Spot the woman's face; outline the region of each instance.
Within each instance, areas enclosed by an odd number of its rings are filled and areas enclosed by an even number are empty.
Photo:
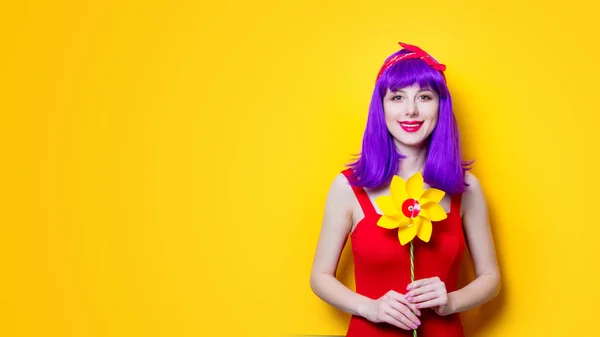
[[[420,87],[417,83],[416,85],[405,87],[393,92],[388,88],[383,100],[383,105],[387,127],[394,138],[396,144],[402,147],[413,147],[420,148],[424,147],[428,138],[434,130],[438,120],[439,102],[439,98],[435,91]]]

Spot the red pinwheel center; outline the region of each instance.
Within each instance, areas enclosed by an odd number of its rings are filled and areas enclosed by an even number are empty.
[[[420,204],[414,199],[406,199],[402,205],[402,211],[405,216],[409,218],[412,218],[417,217],[420,211]]]

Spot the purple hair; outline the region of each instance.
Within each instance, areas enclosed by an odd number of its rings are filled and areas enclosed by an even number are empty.
[[[423,88],[427,88],[436,92],[439,97],[439,112],[437,125],[428,139],[427,148],[427,156],[424,168],[423,176],[426,183],[451,195],[464,192],[465,188],[464,175],[470,163],[463,162],[458,129],[453,110],[451,96],[442,73],[430,67],[425,61],[418,59],[406,59],[394,64],[387,69],[376,82],[369,110],[367,123],[363,138],[361,154],[357,160],[347,165],[353,169],[352,184],[356,186],[374,188],[390,182],[393,176],[398,172],[400,163],[404,156],[399,153],[388,130],[385,119],[383,105],[383,99],[388,88],[393,91],[416,84]],[[410,51],[403,49],[389,56],[388,59]]]

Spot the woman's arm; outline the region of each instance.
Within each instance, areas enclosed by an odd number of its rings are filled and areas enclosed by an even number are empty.
[[[340,174],[334,179],[327,196],[321,230],[313,263],[310,279],[310,285],[315,294],[324,301],[345,312],[354,315],[364,316],[366,308],[370,299],[354,292],[341,283],[335,276],[340,256],[352,227],[352,218],[353,192],[344,175]]]
[[[478,306],[494,298],[500,292],[500,275],[495,250],[495,246],[490,227],[485,197],[478,179],[473,175],[467,172],[466,179],[468,186],[462,198],[463,226],[471,257],[472,257],[476,275],[475,279],[463,288],[448,294],[448,299],[450,312],[462,312]]]

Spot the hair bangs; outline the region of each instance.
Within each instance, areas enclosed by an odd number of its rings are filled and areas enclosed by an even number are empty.
[[[388,88],[393,92],[402,88],[418,84],[420,88],[425,89],[433,90],[442,98],[446,97],[448,93],[443,75],[438,71],[430,67],[425,61],[418,59],[409,59],[390,66],[382,75],[379,82],[379,88],[384,91],[379,94],[384,96]]]

